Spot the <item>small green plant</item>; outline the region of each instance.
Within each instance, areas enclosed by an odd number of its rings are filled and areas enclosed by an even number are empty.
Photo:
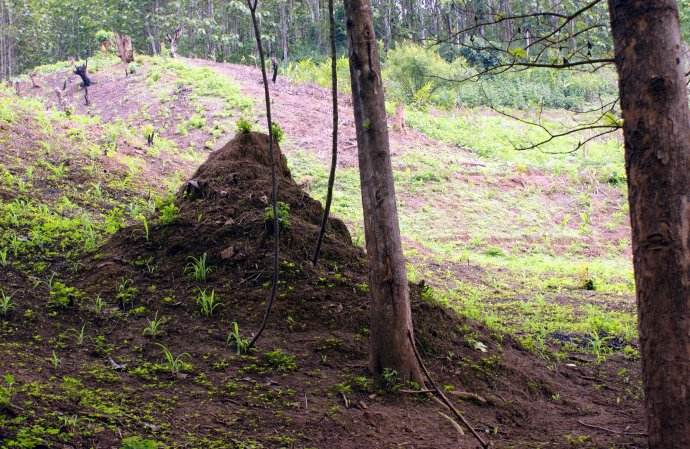
[[[142,127],[142,133],[147,142],[147,146],[152,146],[154,142],[155,134],[155,129],[153,125],[149,123]]]
[[[238,133],[242,134],[246,134],[251,132],[252,130],[252,124],[249,120],[244,117],[241,117],[237,122],[236,126],[237,128]]]
[[[0,386],[0,407],[6,406],[10,406],[12,402],[14,391],[15,379],[13,375],[9,373],[5,373],[3,376],[4,384]]]
[[[210,273],[212,268],[208,265],[207,260],[207,254],[205,251],[201,256],[197,258],[190,255],[191,262],[187,264],[184,270],[185,274],[190,275],[194,280],[199,281],[206,281],[208,276]]]
[[[590,344],[592,352],[596,358],[597,363],[601,363],[605,361],[606,357],[610,351],[609,347],[607,346],[607,342],[613,338],[611,337],[602,337],[598,332],[594,331],[590,333]]]
[[[354,377],[352,382],[355,388],[361,392],[369,393],[373,391],[373,380],[366,376],[361,375]]]
[[[139,216],[139,218],[142,223],[144,229],[144,233],[145,239],[148,242],[150,239],[149,223],[145,215],[144,216],[143,214]]]
[[[202,115],[198,114],[194,114],[188,119],[187,123],[189,128],[198,129],[199,129],[203,128],[206,123],[206,120]]]
[[[282,372],[292,371],[296,369],[297,365],[294,356],[285,352],[281,349],[278,349],[264,353],[264,357],[266,362],[269,366],[277,371]]]
[[[273,137],[277,143],[281,143],[284,137],[285,132],[284,131],[280,125],[275,122],[272,122],[271,126],[271,130]]]
[[[58,356],[54,350],[52,352],[51,358],[50,356],[49,361],[54,370],[58,369],[61,363],[61,359]]]
[[[158,316],[157,311],[153,319],[147,319],[148,325],[144,328],[143,335],[152,337],[154,339],[162,333],[162,327],[164,322],[164,318],[162,316],[159,320]]]
[[[161,447],[161,443],[157,441],[153,440],[145,439],[138,436],[130,436],[122,440],[122,444],[121,449],[158,449]]]
[[[399,374],[396,370],[388,368],[384,368],[381,379],[384,390],[390,392],[396,392],[402,387]]]
[[[278,220],[279,226],[281,230],[288,230],[290,226],[289,217],[290,208],[289,204],[279,201],[278,201],[276,205],[277,206]],[[271,204],[265,208],[264,218],[267,226],[272,230],[274,219],[273,208]]]
[[[210,317],[214,314],[215,309],[221,305],[221,303],[217,301],[215,294],[215,290],[211,290],[208,294],[206,289],[198,289],[198,293],[196,297],[196,302],[200,309],[201,314],[206,317]]]
[[[15,306],[11,295],[5,293],[4,290],[0,289],[0,316],[7,317],[14,308]]]
[[[5,247],[1,248],[0,249],[0,266],[5,267],[9,266],[9,248]]]
[[[132,62],[128,64],[127,69],[127,70],[129,74],[136,74],[139,69],[139,64],[136,63],[136,62]]]
[[[78,346],[82,346],[84,342],[85,338],[85,325],[84,323],[78,332],[75,328],[74,332],[76,333],[76,343]]]
[[[228,334],[226,341],[229,346],[234,346],[238,355],[241,355],[247,353],[249,348],[249,340],[241,336],[238,323],[235,321],[233,321],[230,332]]]
[[[107,304],[106,303],[100,295],[97,295],[95,299],[94,300],[94,310],[96,314],[100,315],[103,311],[105,307]]]
[[[59,281],[54,281],[51,276],[49,283],[50,288],[49,299],[49,307],[57,309],[66,309],[73,305],[75,301],[80,297],[80,294],[76,288],[70,287]]]
[[[162,205],[160,208],[159,215],[159,220],[162,225],[168,225],[174,222],[178,218],[179,214],[179,209],[173,202]]]
[[[138,292],[137,288],[133,286],[133,282],[131,279],[121,278],[116,287],[116,299],[124,309],[132,304]]]
[[[176,376],[185,368],[185,363],[183,359],[185,357],[189,358],[191,356],[187,353],[183,353],[177,356],[174,355],[168,348],[161,344],[158,344],[161,348],[163,352],[165,360],[165,364],[170,373]]]

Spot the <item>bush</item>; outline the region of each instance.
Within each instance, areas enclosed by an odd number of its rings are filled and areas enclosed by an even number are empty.
[[[479,82],[458,82],[452,80],[463,80],[487,66],[494,65],[499,61],[489,54],[483,60],[478,54],[454,53],[444,48],[444,53],[452,62],[440,56],[437,51],[414,44],[403,44],[388,53],[384,71],[384,77],[389,98],[422,107],[429,104],[444,108],[465,107],[474,107],[486,105],[523,109],[539,105],[551,108],[586,109],[587,105],[598,102],[598,98],[613,98],[616,94],[615,74],[611,71],[601,71],[597,73],[574,73],[569,71],[547,70],[535,70],[483,76]]]
[[[242,134],[246,134],[251,132],[252,130],[252,123],[247,119],[243,117],[242,117],[237,121],[236,125],[238,133]]]
[[[457,58],[455,63],[450,63],[441,58],[437,52],[415,44],[403,44],[388,53],[383,74],[386,81],[390,96],[394,99],[408,103],[429,102],[435,91],[449,84],[441,78],[450,79],[466,65],[463,60]]]
[[[103,44],[105,42],[109,41],[114,38],[114,34],[113,32],[101,29],[101,30],[97,31],[95,35],[96,40],[99,44]]]

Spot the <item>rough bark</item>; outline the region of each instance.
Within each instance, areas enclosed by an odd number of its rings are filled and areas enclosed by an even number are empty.
[[[421,382],[422,376],[408,337],[412,329],[411,312],[405,262],[402,250],[390,152],[379,57],[373,23],[370,0],[345,0],[353,105],[357,137],[366,244],[369,267],[369,287],[371,299],[370,357],[369,366],[373,374],[381,374],[386,368],[395,370],[403,380],[410,379]]]
[[[650,449],[690,449],[690,138],[690,115],[682,61],[682,49],[677,6],[674,0],[608,0],[610,12],[624,123],[625,146],[640,339]]]

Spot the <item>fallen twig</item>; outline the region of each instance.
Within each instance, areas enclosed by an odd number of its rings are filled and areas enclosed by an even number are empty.
[[[433,390],[443,403],[465,426],[474,436],[484,449],[490,448],[490,443],[483,440],[483,439],[464,416],[456,408],[434,382],[419,353],[416,347],[411,331],[408,328],[408,338],[412,346],[416,358],[422,370],[433,389]]]
[[[576,421],[582,425],[586,427],[607,432],[610,433],[619,435],[634,436],[646,437],[649,435],[645,432],[632,432],[620,431],[586,423],[581,420]]]

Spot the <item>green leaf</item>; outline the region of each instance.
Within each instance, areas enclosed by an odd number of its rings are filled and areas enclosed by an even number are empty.
[[[526,58],[528,55],[526,49],[522,48],[512,48],[508,50],[510,54],[516,58]]]

